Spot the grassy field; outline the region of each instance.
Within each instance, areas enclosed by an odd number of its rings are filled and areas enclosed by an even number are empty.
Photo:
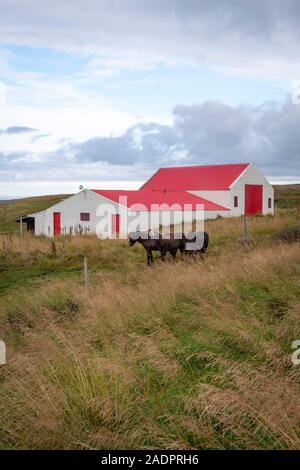
[[[144,253],[140,247],[129,248],[125,241],[100,240],[95,237],[78,237],[52,240],[8,235],[0,235],[0,337],[7,343],[7,366],[0,366],[0,448],[43,448],[112,449],[116,448],[237,449],[249,448],[272,449],[300,449],[300,366],[292,366],[292,341],[300,338],[300,243],[288,245],[272,241],[272,235],[282,228],[299,225],[298,187],[276,193],[279,208],[274,217],[256,217],[249,220],[250,245],[246,253],[242,247],[242,219],[219,219],[205,224],[212,240],[204,260],[196,261],[179,257],[176,262],[157,260],[152,268],[146,266]],[[5,228],[10,232],[14,216],[27,212],[25,200],[6,208]],[[90,272],[88,289],[83,285],[83,256],[88,256]],[[34,212],[35,202],[32,198],[28,203]]]
[[[32,213],[41,211],[59,202],[69,195],[55,195],[53,196],[43,196],[20,199],[18,199],[11,201],[6,201],[0,202],[0,234],[4,232],[19,232],[19,227],[15,220],[18,217]],[[25,223],[24,226],[25,229]]]
[[[292,185],[274,185],[275,193],[275,203],[278,208],[283,208],[300,207],[300,184],[296,184]]]

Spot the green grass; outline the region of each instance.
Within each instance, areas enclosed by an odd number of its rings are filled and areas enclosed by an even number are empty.
[[[51,239],[41,237],[27,240],[29,244],[39,243],[39,247],[27,253],[26,237],[24,237],[23,246],[14,250],[6,249],[0,250],[0,296],[19,287],[35,288],[49,280],[70,278],[81,282],[83,278],[83,262],[84,256],[88,256],[88,267],[90,277],[100,272],[107,275],[115,273],[129,272],[133,269],[144,267],[144,258],[142,248],[138,247],[129,251],[126,242],[120,242],[112,241],[108,243],[95,237],[82,237],[82,246],[78,246],[75,239],[69,238],[55,240],[55,253],[53,253],[53,243]],[[3,241],[9,246],[10,241]]]
[[[300,336],[300,244],[284,245],[271,240],[278,229],[298,224],[298,207],[278,210],[274,217],[257,217],[249,219],[250,244],[248,252],[244,252],[241,238],[243,225],[241,218],[210,221],[205,226],[212,240],[204,260],[177,259],[176,263],[156,261],[152,268],[146,266],[145,254],[141,247],[129,248],[126,241],[99,240],[95,237],[71,237],[63,238],[55,239],[55,253],[50,238],[0,237],[0,330],[8,351],[8,364],[0,369],[0,449],[69,449],[157,448],[162,449],[295,449],[300,447],[300,404],[299,400],[300,368],[291,364],[292,342]],[[90,270],[89,287],[85,288],[83,280],[83,255],[88,257]]]
[[[292,340],[300,325],[298,315],[293,316],[292,306],[299,305],[300,257],[296,246],[280,248],[274,257],[272,249],[264,248],[265,258],[261,256],[261,248],[246,256],[239,254],[228,270],[224,261],[230,259],[221,255],[211,266],[195,264],[161,266],[145,271],[135,287],[94,285],[87,294],[81,286],[65,283],[38,289],[28,298],[25,291],[19,292],[5,309],[9,346],[14,347],[15,361],[3,375],[2,400],[9,409],[0,425],[2,448],[28,447],[33,448],[132,448],[230,448],[294,448],[300,437],[298,425],[292,423],[299,410],[292,398],[300,382],[298,371],[292,369],[290,358]],[[272,315],[271,303],[275,300],[284,302],[283,316]],[[219,279],[215,270],[222,271]],[[247,273],[241,264],[248,265]],[[162,291],[162,282],[168,287]]]
[[[283,208],[300,207],[300,186],[299,184],[292,185],[274,185],[275,195],[275,202],[277,208]]]

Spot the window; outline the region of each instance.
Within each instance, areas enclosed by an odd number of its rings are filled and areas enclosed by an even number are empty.
[[[90,221],[90,213],[80,213],[80,221]]]
[[[238,196],[234,196],[234,208],[237,208],[238,206]]]
[[[272,198],[268,198],[268,208],[271,209],[272,209]]]

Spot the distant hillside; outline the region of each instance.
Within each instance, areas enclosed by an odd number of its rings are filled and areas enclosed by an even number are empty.
[[[274,185],[275,193],[275,203],[276,203],[278,207],[285,208],[291,207],[300,206],[300,184],[296,184],[292,185]]]
[[[0,232],[4,232],[17,231],[18,227],[14,220],[18,217],[43,210],[52,205],[64,199],[70,195],[63,194],[65,195],[50,195],[35,197],[21,199],[17,199],[12,201],[4,201],[0,202]]]

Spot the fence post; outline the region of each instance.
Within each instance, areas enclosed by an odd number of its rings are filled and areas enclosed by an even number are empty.
[[[6,345],[4,341],[2,340],[0,340],[0,365],[5,365],[6,363]]]
[[[56,256],[56,245],[54,241],[52,241],[51,244],[51,254],[55,256]]]
[[[249,237],[248,232],[248,220],[246,215],[244,215],[243,218],[243,238],[244,250],[246,251],[248,248]]]
[[[23,220],[21,217],[20,222],[20,237],[24,236],[23,235]]]
[[[88,263],[87,258],[88,257],[84,256],[84,280],[85,286],[87,289],[88,285]]]

